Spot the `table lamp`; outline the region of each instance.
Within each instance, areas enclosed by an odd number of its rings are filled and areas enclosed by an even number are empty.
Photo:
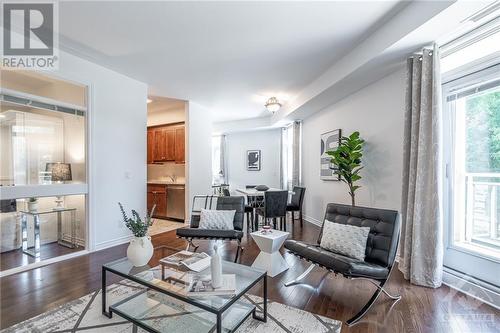
[[[46,170],[51,176],[51,182],[62,183],[66,181],[72,181],[71,164],[58,162],[56,163],[46,163]],[[55,201],[56,205],[53,210],[64,209],[63,201],[64,201],[62,196],[57,196]]]

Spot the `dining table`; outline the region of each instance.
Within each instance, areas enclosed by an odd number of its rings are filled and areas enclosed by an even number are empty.
[[[254,188],[238,188],[237,187],[236,192],[240,193],[246,196],[248,204],[252,205],[255,209],[257,207],[261,207],[265,204],[263,198],[266,192],[277,191],[284,191],[284,189],[274,188],[269,188],[268,190],[264,191],[260,191]],[[290,190],[288,191],[289,195],[293,195],[295,193],[294,192]]]

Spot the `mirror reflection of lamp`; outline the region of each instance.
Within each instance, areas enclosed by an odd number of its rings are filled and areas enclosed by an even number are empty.
[[[56,163],[46,163],[46,172],[51,175],[51,181],[57,183],[63,183],[67,181],[72,181],[71,164],[58,162]],[[64,200],[62,196],[57,196],[55,201],[56,205],[53,210],[63,209],[65,208],[63,204]]]

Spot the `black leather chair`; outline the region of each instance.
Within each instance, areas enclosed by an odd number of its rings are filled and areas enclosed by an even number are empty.
[[[181,228],[176,230],[177,237],[187,240],[188,244],[187,249],[193,246],[195,252],[198,247],[192,241],[201,239],[208,240],[233,240],[237,241],[238,246],[234,262],[237,262],[240,252],[244,249],[241,245],[241,240],[243,236],[244,212],[244,197],[240,196],[224,196],[220,197],[214,196],[195,196],[193,200],[193,210],[191,216],[190,226],[186,228]],[[202,203],[203,208],[207,209],[226,210],[236,210],[233,223],[234,230],[223,230],[201,229],[199,227],[200,217],[199,213],[201,212],[195,204],[197,198],[203,200]]]
[[[286,231],[286,209],[288,198],[288,191],[266,191],[264,194],[264,207],[260,207],[255,209],[255,230],[258,230],[258,217],[262,216],[264,220],[264,224],[268,225],[268,219],[272,219],[274,223],[275,230],[277,226],[277,221],[279,218],[280,224],[280,229]]]
[[[291,202],[287,205],[286,210],[291,212],[292,221],[292,225],[293,225],[295,218],[294,214],[297,210],[299,213],[299,217],[301,226],[303,226],[303,220],[302,207],[306,188],[304,187],[294,186],[293,189],[293,194],[291,200]]]
[[[254,213],[254,207],[250,206],[252,205],[245,204],[244,211],[245,214],[247,219],[247,229],[250,229],[253,223],[252,224]],[[223,196],[229,197],[230,196],[231,196],[229,189],[225,188],[224,188],[222,192]]]
[[[367,242],[365,260],[361,261],[323,249],[319,246],[323,230],[323,225],[316,245],[294,240],[285,241],[284,246],[288,251],[297,256],[313,263],[306,271],[294,280],[284,284],[288,286],[298,283],[310,273],[316,264],[332,272],[340,274],[349,279],[366,279],[375,285],[377,289],[365,306],[353,317],[346,322],[350,326],[359,321],[375,302],[382,291],[392,299],[398,301],[402,296],[392,296],[383,288],[389,278],[394,265],[399,240],[400,224],[397,211],[391,210],[361,207],[331,203],[327,205],[324,219],[332,222],[357,226],[370,227],[370,231]]]

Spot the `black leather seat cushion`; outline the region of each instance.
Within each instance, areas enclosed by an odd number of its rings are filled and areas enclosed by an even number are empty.
[[[249,212],[253,212],[254,207],[253,209],[253,207],[249,205],[245,205],[244,210],[245,213]]]
[[[334,272],[353,277],[367,277],[377,279],[385,279],[389,273],[388,268],[375,264],[359,260],[345,256],[323,249],[318,244],[310,244],[294,240],[285,240],[284,247],[295,254],[334,271]]]
[[[218,238],[237,239],[241,239],[243,236],[243,232],[238,230],[219,230],[211,229],[189,228],[181,228],[176,230],[176,235],[180,237],[191,238]]]
[[[286,210],[289,211],[299,211],[300,209],[301,208],[297,205],[293,204],[287,204],[287,206]]]

